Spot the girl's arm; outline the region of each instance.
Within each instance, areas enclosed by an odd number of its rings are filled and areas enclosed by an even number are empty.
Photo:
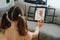
[[[37,22],[37,24],[36,28],[34,32],[31,32],[32,38],[36,38],[38,36],[40,27],[44,26],[43,25],[43,20],[41,18],[41,20]]]

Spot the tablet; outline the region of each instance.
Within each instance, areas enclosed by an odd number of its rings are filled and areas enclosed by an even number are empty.
[[[36,8],[35,15],[35,20],[37,20],[37,21],[41,19],[42,17],[44,21],[45,15],[45,8]]]

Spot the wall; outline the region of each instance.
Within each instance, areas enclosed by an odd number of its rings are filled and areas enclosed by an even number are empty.
[[[60,17],[60,14],[59,16],[60,12],[60,7],[59,3],[60,5],[60,0],[48,0],[47,6],[48,5],[50,5],[56,9],[56,15]]]
[[[59,3],[60,5],[60,0],[48,0],[48,3],[46,4],[56,7],[54,8],[59,8],[60,10],[60,6]]]
[[[7,10],[12,6],[14,5],[14,0],[10,0],[10,2],[8,3],[6,3],[6,0],[0,0],[0,18],[3,14],[4,12],[5,14],[6,10]]]
[[[60,0],[56,1],[58,0],[47,0],[47,5],[50,5],[60,9],[60,5],[58,4],[60,4]],[[24,1],[23,3],[24,0],[17,0],[21,3],[24,4]]]
[[[47,0],[47,7],[49,5],[57,10],[55,11],[56,13],[56,15],[60,16],[59,13],[60,15],[60,7],[59,3],[60,5],[60,0],[56,1],[58,0]],[[19,2],[21,7],[22,7],[23,10],[25,10],[25,2],[22,2],[25,0],[18,0],[18,2]],[[27,3],[26,2],[26,6],[32,5],[33,4]],[[27,8],[28,8],[28,7],[27,6]]]
[[[13,3],[12,6],[14,3],[14,0],[10,0],[10,2],[9,3],[6,3],[6,0],[0,0],[0,8],[2,8],[6,7],[11,4],[11,2]]]
[[[49,5],[55,8],[56,8],[56,15],[60,16],[59,13],[60,15],[60,7],[59,3],[60,5],[60,0],[56,1],[58,0],[47,0],[47,5]],[[19,4],[20,7],[25,11],[26,11],[25,8],[25,3],[26,5],[27,6],[34,5],[32,4],[24,2],[24,0],[18,0]],[[5,7],[11,4],[11,1],[14,1],[12,0],[10,0],[10,3],[6,4],[6,0],[0,0],[0,8],[3,7]],[[28,12],[28,7],[26,7],[26,8]],[[14,2],[13,3],[14,5]]]

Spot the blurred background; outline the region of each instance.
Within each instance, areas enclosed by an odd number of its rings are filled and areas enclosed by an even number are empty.
[[[31,40],[60,40],[60,7],[59,3],[60,5],[60,0],[0,0],[0,25],[1,23],[1,19],[3,14],[9,10],[12,6],[19,6],[23,11],[23,13],[27,22],[29,30],[32,31],[34,31],[36,27],[36,21],[34,20],[35,16],[35,10],[36,8],[34,7],[39,7],[44,8],[42,7],[46,8],[45,12],[45,16],[44,20],[45,18],[44,23],[44,25],[41,29],[40,27],[40,32],[37,38]],[[1,31],[0,34],[0,40],[4,40],[5,36],[4,38],[4,32],[1,32],[4,30],[0,30]]]

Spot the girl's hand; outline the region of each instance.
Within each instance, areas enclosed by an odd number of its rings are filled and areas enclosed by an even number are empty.
[[[42,27],[44,22],[45,21],[41,18],[37,23],[37,25],[38,27]]]

